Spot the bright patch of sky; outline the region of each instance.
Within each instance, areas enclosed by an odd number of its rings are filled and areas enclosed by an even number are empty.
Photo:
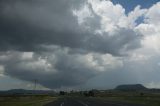
[[[160,0],[113,0],[111,1],[115,4],[120,4],[125,8],[125,12],[128,13],[133,10],[134,10],[134,8],[138,5],[140,5],[142,9],[143,8],[148,8],[152,6],[154,4],[155,4],[160,1]]]

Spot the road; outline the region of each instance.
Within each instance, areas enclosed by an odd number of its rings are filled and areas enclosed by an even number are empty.
[[[58,100],[50,103],[44,106],[143,106],[145,105],[132,104],[126,103],[122,103],[107,101],[103,101],[96,99],[98,100],[94,99],[88,99],[84,98],[86,99],[82,98],[62,98]]]

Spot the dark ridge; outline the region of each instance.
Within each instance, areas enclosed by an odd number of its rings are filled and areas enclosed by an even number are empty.
[[[42,95],[54,94],[56,93],[52,90],[32,90],[18,89],[10,89],[12,90],[4,91],[0,91],[0,96],[7,95],[30,95],[35,94],[33,95],[37,94],[41,94],[39,95],[43,94]]]
[[[127,84],[125,85],[120,85],[115,88],[115,90],[128,91],[136,91],[145,90],[149,90],[141,84]]]

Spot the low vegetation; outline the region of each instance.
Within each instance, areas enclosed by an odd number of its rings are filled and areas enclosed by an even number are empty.
[[[137,85],[122,85],[115,88],[117,89],[105,90],[97,90],[95,89],[87,91],[69,91],[71,92],[60,91],[59,93],[47,92],[42,92],[30,95],[30,92],[25,94],[22,92],[22,93],[17,90],[15,91],[18,91],[18,94],[14,92],[14,93],[12,93],[12,96],[5,96],[7,94],[11,94],[10,92],[8,93],[5,92],[5,94],[2,91],[1,94],[5,95],[3,96],[4,97],[0,96],[0,106],[43,106],[43,105],[55,100],[59,98],[67,98],[65,97],[74,98],[81,98],[90,100],[94,99],[92,100],[103,102],[107,102],[107,101],[115,103],[115,102],[126,103],[143,104],[146,106],[160,106],[160,89],[148,89],[143,86],[139,84],[135,84]],[[13,90],[11,91],[13,92]],[[21,91],[23,90],[19,90]],[[14,94],[15,93],[15,95]]]
[[[0,106],[43,106],[43,105],[48,103],[49,102],[54,101],[52,100],[56,100],[56,97],[46,96],[12,96],[8,97],[0,97]]]
[[[92,99],[98,99],[102,101],[110,101],[126,103],[142,104],[146,106],[160,106],[160,94],[156,93],[149,93],[133,92],[119,92],[113,93],[111,92],[107,94],[106,92],[106,94],[104,93],[98,95],[94,98]]]

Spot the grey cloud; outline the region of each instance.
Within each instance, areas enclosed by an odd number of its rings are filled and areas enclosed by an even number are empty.
[[[134,30],[125,28],[118,28],[112,37],[108,32],[102,34],[104,35],[96,34],[94,31],[100,28],[100,23],[101,19],[97,15],[93,13],[94,17],[87,19],[88,24],[91,28],[86,30],[82,24],[82,26],[78,24],[77,17],[72,14],[72,10],[77,9],[81,7],[85,1],[83,0],[29,0],[25,1],[19,0],[0,0],[0,52],[0,64],[4,65],[5,69],[5,74],[14,77],[24,80],[31,81],[35,78],[39,80],[39,83],[49,88],[57,88],[65,86],[69,87],[83,84],[100,73],[95,67],[87,66],[85,58],[79,59],[89,53],[98,53],[100,56],[108,53],[112,55],[119,56],[129,50],[135,49],[140,47],[141,34],[137,34]],[[25,52],[25,51],[34,53],[33,58],[29,59],[23,59],[21,52]],[[42,60],[40,63],[40,57]]]
[[[140,83],[146,85],[153,82],[155,83],[159,83],[160,78],[159,75],[160,74],[159,67],[160,67],[159,65],[160,59],[159,55],[156,55],[146,60],[129,61],[131,60],[129,58],[125,58],[126,60],[122,62],[124,62],[124,66],[119,68],[113,69],[111,70],[113,71],[106,71],[101,73],[103,74],[100,74],[91,79],[87,82],[86,87],[87,88],[91,89],[92,88],[106,89],[106,88],[110,89],[116,87],[117,85],[126,84],[135,84]]]
[[[74,41],[74,39],[78,38],[77,34],[75,34],[75,31],[78,26],[76,20],[72,15],[71,11],[69,11],[71,7],[70,6],[72,5],[72,1],[69,2],[61,0],[54,2],[50,0],[46,2],[42,0],[38,1],[39,0],[33,1],[22,1],[16,0],[18,1],[6,1],[3,3],[1,3],[1,14],[0,12],[1,20],[0,18],[1,22],[0,28],[1,28],[0,32],[1,38],[1,50],[6,49],[11,49],[24,50],[24,51],[36,49],[38,48],[40,44],[57,44],[57,43],[61,45],[71,46]],[[71,44],[69,44],[70,40],[71,39],[72,39]]]
[[[95,76],[98,74],[97,70],[92,67],[87,66],[85,62],[85,61],[80,59],[81,55],[68,55],[66,51],[60,50],[58,50],[52,53],[45,53],[37,54],[39,53],[34,53],[33,57],[28,59],[27,58],[23,59],[23,53],[19,52],[17,52],[3,53],[3,58],[1,55],[0,60],[0,64],[4,65],[5,69],[5,74],[10,76],[15,77],[19,79],[28,81],[32,81],[35,79],[37,79],[40,84],[48,88],[54,88],[67,87],[71,87],[79,85],[86,83],[87,80]]]
[[[90,30],[85,29],[83,26],[79,25],[77,21],[77,17],[72,14],[72,10],[80,8],[84,1],[80,1],[76,2],[72,0],[66,1],[65,0],[53,1],[49,0],[45,1],[42,0],[38,1],[39,0],[31,1],[33,0],[26,1],[22,1],[18,0],[14,1],[6,0],[8,1],[1,1],[0,22],[1,23],[0,28],[0,51],[9,50],[34,51],[38,51],[42,50],[41,45],[58,45],[64,47],[68,47],[74,49],[79,49],[84,50],[89,52],[90,51],[104,53],[110,53],[115,55],[119,55],[121,50],[123,50],[127,46],[127,50],[131,48],[132,49],[136,48],[140,46],[139,38],[140,34],[136,34],[133,30],[120,28],[119,29],[114,36],[110,36],[108,33],[104,33],[102,36],[93,32],[100,27],[100,18],[94,14],[94,18],[87,20],[91,28]]]
[[[117,55],[122,54],[126,51],[131,50],[137,48],[139,48],[141,46],[140,42],[142,35],[140,34],[136,34],[133,30],[129,29],[126,29],[120,28],[116,33],[114,36],[103,36],[98,35],[92,36],[92,37],[88,39],[87,49],[91,48],[95,51],[101,51],[103,53],[109,53],[113,55]],[[105,34],[107,35],[107,33],[103,34],[105,35]]]

